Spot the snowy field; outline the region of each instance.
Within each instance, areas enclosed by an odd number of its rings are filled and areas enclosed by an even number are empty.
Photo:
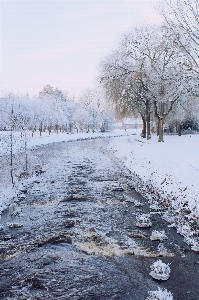
[[[165,136],[165,143],[157,143],[157,136],[152,136],[152,139],[148,141],[137,136],[114,138],[109,145],[109,150],[118,158],[123,162],[124,166],[128,168],[132,174],[134,187],[138,191],[150,201],[152,207],[156,210],[160,207],[165,208],[164,218],[170,222],[172,226],[177,227],[178,232],[184,236],[187,243],[191,245],[193,250],[199,251],[199,242],[197,237],[199,230],[199,186],[198,182],[199,174],[199,157],[198,153],[199,135],[185,135],[180,137],[176,136]]]

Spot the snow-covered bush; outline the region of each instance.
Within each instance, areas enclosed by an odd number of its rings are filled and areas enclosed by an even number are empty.
[[[136,226],[141,227],[148,227],[152,226],[152,224],[150,218],[150,214],[140,214],[142,215],[138,215],[136,218],[137,222],[136,221]]]
[[[157,261],[150,267],[152,271],[149,273],[154,279],[161,280],[167,280],[170,276],[170,270],[171,272],[169,265],[164,263],[160,260]]]
[[[164,289],[164,290],[160,288],[158,288],[158,291],[151,291],[147,292],[149,293],[149,298],[148,296],[146,300],[173,300],[173,296],[171,292],[167,291],[167,289]]]
[[[153,230],[151,235],[150,238],[153,242],[155,240],[159,240],[161,241],[165,239],[169,239],[168,238],[166,235],[164,229],[163,231],[159,231]]]
[[[0,224],[0,230],[3,230],[3,226],[4,225]]]

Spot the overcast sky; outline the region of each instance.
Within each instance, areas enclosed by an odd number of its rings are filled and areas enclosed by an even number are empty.
[[[72,94],[78,95],[79,92],[87,87],[91,87],[94,81],[99,63],[103,57],[109,53],[117,43],[120,35],[128,28],[144,23],[156,23],[161,21],[158,12],[154,9],[154,5],[159,0],[131,0],[127,1],[123,0],[61,0],[33,0],[1,0],[1,63],[0,67],[1,73],[1,89],[8,91],[36,94],[47,84],[66,90]]]

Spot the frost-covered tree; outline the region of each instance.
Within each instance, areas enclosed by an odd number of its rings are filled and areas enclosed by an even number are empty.
[[[198,129],[199,89],[199,83],[198,79],[199,71],[199,4],[198,0],[162,0],[159,9],[160,13],[164,16],[165,21],[174,35],[176,39],[176,43],[180,50],[181,63],[181,67],[184,73],[186,73],[187,79],[187,93],[188,91],[190,102],[186,101],[186,103],[182,105],[185,109],[185,120],[183,120],[183,126],[185,129],[190,128],[194,129]]]
[[[166,117],[171,111],[173,106],[185,92],[186,78],[180,66],[179,53],[179,49],[176,45],[176,39],[171,30],[164,24],[160,26],[150,26],[135,28],[124,34],[123,38],[116,53],[112,59],[111,63],[104,63],[102,70],[101,83],[105,82],[104,86],[108,91],[110,97],[116,105],[127,111],[133,110],[142,113],[142,108],[145,113],[147,122],[152,102],[154,114],[158,122],[158,128],[159,142],[163,142],[163,125]]]
[[[199,4],[198,0],[162,0],[159,9],[160,13],[163,15],[168,27],[172,30],[177,42],[181,49],[181,56],[184,52],[185,55],[182,61],[182,65],[186,70],[199,74],[199,33],[198,35],[199,29]]]
[[[159,142],[163,142],[163,126],[165,118],[171,111],[173,106],[181,97],[185,90],[184,86],[185,82],[184,75],[180,68],[178,59],[179,51],[175,44],[175,38],[167,26],[163,25],[159,26],[149,26],[136,30],[136,34],[130,45],[130,51],[135,56],[134,51],[136,56],[141,62],[135,70],[139,75],[138,79],[140,84],[154,104],[154,114],[158,122],[158,128]]]
[[[40,124],[39,129],[41,134],[42,129],[49,128],[52,126],[54,126],[57,133],[58,133],[58,131],[62,129],[64,124],[66,124],[68,120],[66,110],[66,99],[61,91],[56,88],[55,90],[49,85],[48,85],[44,87],[43,91],[40,92],[38,98],[40,102],[41,113],[40,114]],[[47,110],[44,113],[43,110]]]
[[[102,102],[102,95],[98,92],[94,90],[90,90],[90,95],[91,97],[89,106],[87,102],[78,102],[79,99],[76,99],[65,91],[62,91],[57,88],[53,89],[50,85],[46,85],[38,96],[31,97],[27,94],[23,95],[24,94],[4,93],[0,99],[0,130],[10,130],[12,123],[10,119],[10,114],[13,104],[14,110],[14,115],[15,119],[14,126],[14,131],[21,131],[23,136],[24,131],[31,130],[33,137],[35,130],[39,130],[41,135],[43,131],[48,130],[50,135],[51,130],[54,129],[57,133],[60,131],[68,131],[71,133],[76,129],[84,132],[85,126],[88,131],[88,127],[94,131],[100,129],[104,121],[107,125],[108,115],[105,111],[106,109]],[[84,101],[88,101],[89,92],[86,92],[84,96]]]
[[[125,54],[125,48],[120,44],[116,50],[109,55],[102,61],[99,79],[101,84],[104,89],[106,97],[111,105],[111,107],[115,110],[116,116],[119,119],[123,117],[137,116],[138,112],[140,114],[143,120],[143,136],[145,137],[146,128],[145,105],[147,101],[144,95],[145,92],[136,80],[136,75],[138,74],[133,73],[133,69],[135,61],[128,58]]]
[[[96,86],[97,87],[86,89],[82,92],[82,93],[79,98],[79,101],[87,116],[87,131],[88,133],[90,129],[94,132],[100,130],[105,132],[108,128],[108,124],[112,123],[111,122],[111,116],[110,112],[107,112],[107,108],[104,99],[106,98],[105,97],[101,88]]]

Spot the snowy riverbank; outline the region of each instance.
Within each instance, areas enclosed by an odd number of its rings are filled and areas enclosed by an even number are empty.
[[[157,136],[154,135],[150,141],[141,138],[137,136],[114,138],[109,145],[109,150],[118,158],[123,162],[124,166],[128,168],[132,174],[135,189],[147,198],[150,202],[153,208],[157,210],[160,206],[165,208],[164,218],[168,220],[172,226],[177,227],[178,232],[184,236],[187,243],[191,245],[193,250],[199,250],[199,243],[198,239],[199,227],[199,187],[198,183],[199,173],[199,158],[198,153],[199,135],[185,135],[180,137],[176,136],[165,136],[165,143],[157,143]]]
[[[27,149],[35,149],[44,145],[66,141],[66,142],[99,138],[116,137],[109,142],[108,150],[121,160],[125,167],[131,172],[135,189],[147,198],[154,209],[158,209],[160,206],[165,209],[164,218],[168,220],[173,226],[177,227],[179,233],[186,237],[186,242],[192,245],[192,249],[199,250],[199,242],[197,237],[199,232],[199,187],[198,183],[199,173],[199,158],[198,153],[199,135],[169,136],[165,136],[165,143],[158,143],[155,135],[148,141],[140,137],[140,130],[115,130],[115,131],[104,133],[79,133],[71,134],[61,133],[57,134],[52,132],[50,136],[46,133],[42,133],[41,138],[38,131],[33,137],[26,135]],[[1,166],[0,201],[0,211],[4,210],[16,192],[16,189],[11,188],[10,178],[5,178],[3,171],[4,166]],[[9,155],[9,142],[10,140],[8,132],[0,132],[0,156]],[[13,146],[14,153],[23,152],[25,137],[21,137],[20,133],[15,133],[15,142]],[[5,166],[9,170],[9,157]],[[25,181],[33,180],[30,178]],[[18,183],[17,190],[20,184]]]

